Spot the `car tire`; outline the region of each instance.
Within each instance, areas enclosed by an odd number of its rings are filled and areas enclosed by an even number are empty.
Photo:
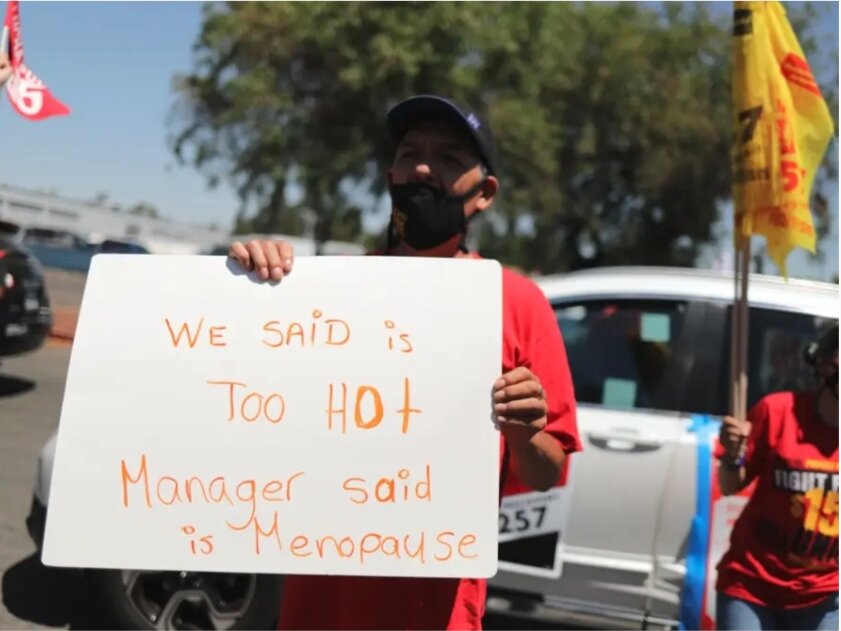
[[[275,575],[256,575],[195,572],[104,570],[92,570],[86,575],[97,601],[101,606],[105,622],[121,629],[276,629],[283,577]]]

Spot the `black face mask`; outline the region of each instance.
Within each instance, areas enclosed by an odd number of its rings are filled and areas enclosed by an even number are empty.
[[[390,190],[393,206],[389,234],[389,242],[403,242],[418,250],[430,249],[445,243],[456,235],[466,233],[466,222],[463,203],[482,188],[485,181],[481,181],[469,191],[461,196],[450,195],[445,191],[429,184],[421,182],[391,185]]]

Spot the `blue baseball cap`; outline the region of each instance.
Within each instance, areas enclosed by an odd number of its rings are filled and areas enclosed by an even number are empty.
[[[396,105],[387,113],[387,122],[388,128],[395,142],[400,142],[412,125],[422,120],[444,120],[451,121],[466,130],[474,141],[477,149],[489,173],[497,176],[498,159],[495,138],[489,125],[475,112],[458,104],[454,100],[434,95],[418,95],[407,98]]]

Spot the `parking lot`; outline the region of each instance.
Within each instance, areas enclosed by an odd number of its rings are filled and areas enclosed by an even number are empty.
[[[0,365],[0,421],[4,438],[0,442],[0,573],[2,577],[2,605],[0,609],[0,628],[46,628],[50,627],[93,628],[100,626],[92,613],[96,610],[86,602],[82,586],[76,572],[43,567],[35,555],[35,548],[26,531],[25,520],[30,508],[38,451],[57,426],[66,372],[70,354],[70,344],[51,341],[36,353],[3,361]]]
[[[107,624],[98,614],[98,607],[89,599],[79,572],[45,567],[41,564],[26,528],[25,520],[30,510],[38,453],[58,425],[66,376],[70,358],[71,343],[64,338],[72,335],[85,281],[84,275],[60,270],[46,270],[46,280],[55,318],[58,337],[51,338],[38,352],[3,360],[0,364],[0,502],[0,581],[2,585],[2,602],[0,606],[0,629],[27,629],[50,628],[90,629],[107,628]]]
[[[67,340],[53,338],[35,353],[0,361],[0,429],[3,437],[0,441],[0,582],[2,586],[2,601],[0,605],[0,629],[35,628],[101,628],[104,624],[97,619],[96,610],[87,599],[78,572],[43,567],[37,557],[35,547],[27,532],[25,521],[30,509],[38,454],[43,444],[57,427],[71,347]],[[85,281],[84,275],[48,269],[46,275],[50,297],[55,313],[58,335],[72,335]]]

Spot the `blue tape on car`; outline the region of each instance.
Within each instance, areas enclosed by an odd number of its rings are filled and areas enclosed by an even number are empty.
[[[688,430],[696,434],[697,455],[696,478],[696,503],[695,514],[692,521],[686,558],[686,572],[680,601],[679,630],[699,629],[706,582],[707,558],[709,546],[711,504],[712,462],[712,443],[719,430],[719,422],[711,417],[704,415],[694,415]]]

